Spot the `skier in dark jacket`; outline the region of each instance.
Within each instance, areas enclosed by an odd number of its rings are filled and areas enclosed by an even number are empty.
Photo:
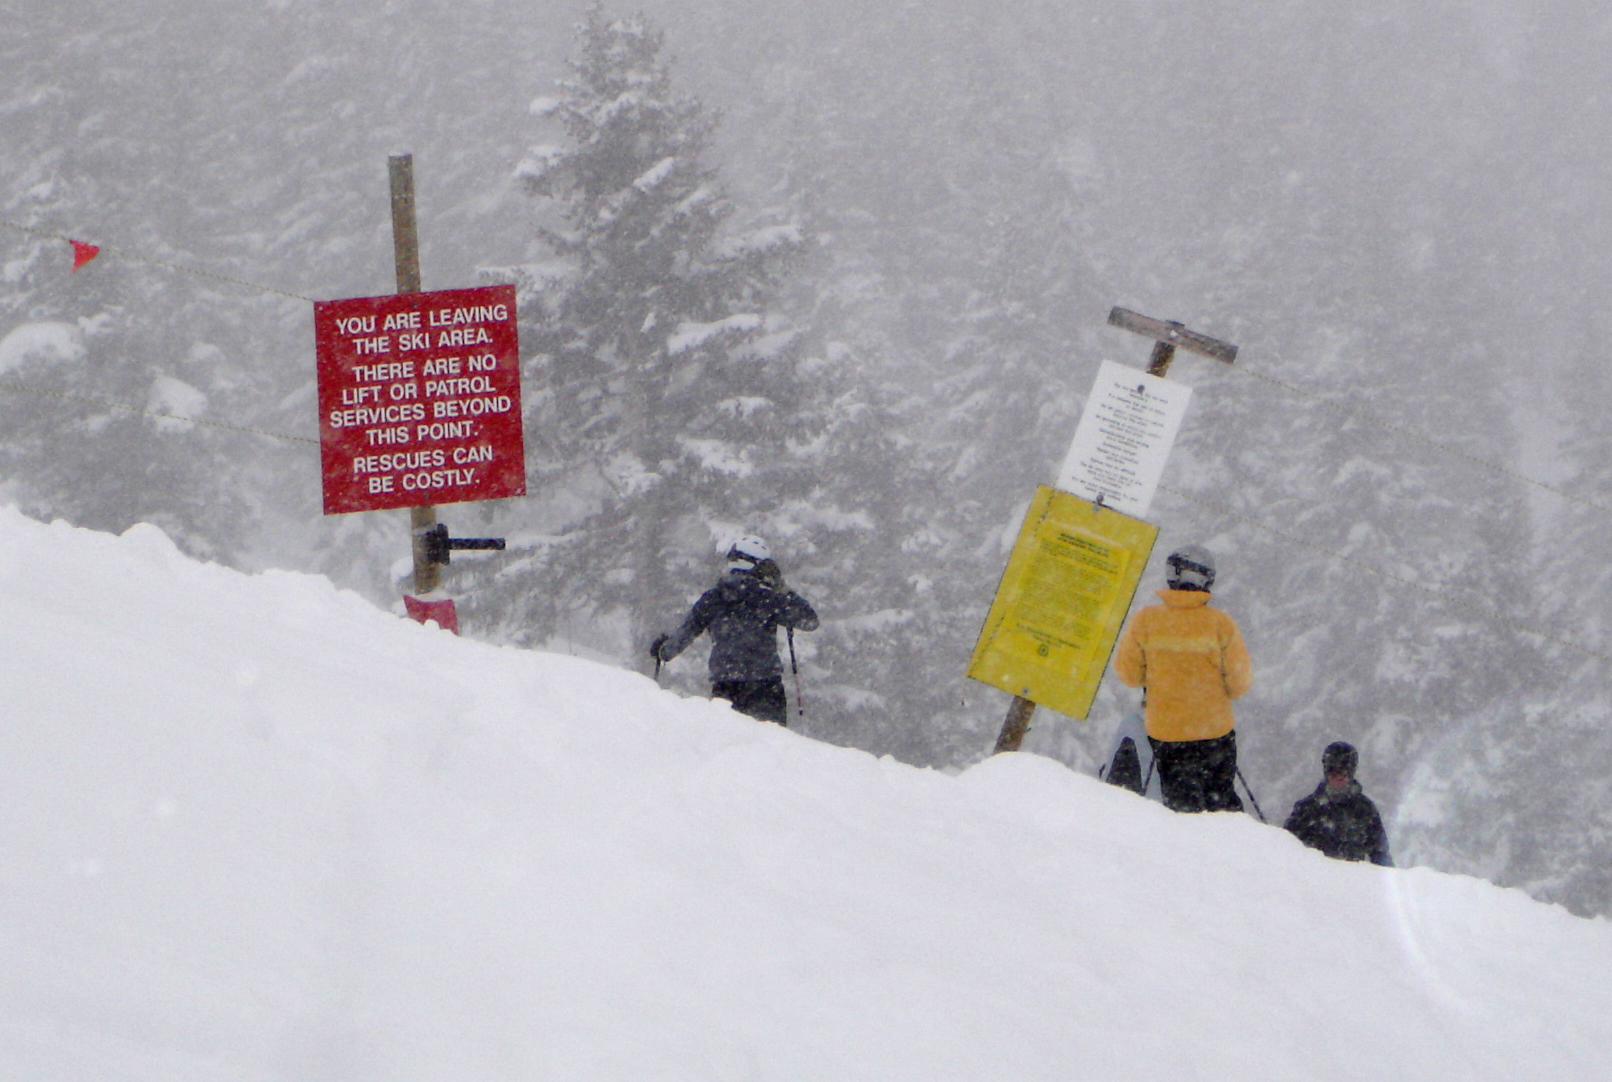
[[[659,661],[670,661],[688,647],[701,633],[710,630],[713,642],[709,660],[713,697],[727,699],[739,711],[762,720],[786,724],[787,706],[777,642],[778,626],[812,632],[818,627],[818,618],[810,604],[786,586],[766,544],[757,537],[746,536],[733,543],[728,552],[729,568],[716,585],[700,596],[677,631],[659,635],[650,646],[650,655]]]
[[[1359,755],[1353,746],[1340,741],[1330,744],[1324,751],[1322,761],[1325,777],[1314,792],[1298,801],[1284,826],[1307,846],[1321,850],[1328,857],[1353,861],[1368,861],[1382,866],[1393,867],[1383,823],[1374,802],[1366,796],[1354,777]]]
[[[1098,772],[1098,778],[1152,799],[1162,800],[1161,780],[1155,764],[1152,746],[1147,738],[1142,713],[1136,712],[1125,717],[1117,727],[1107,759]]]

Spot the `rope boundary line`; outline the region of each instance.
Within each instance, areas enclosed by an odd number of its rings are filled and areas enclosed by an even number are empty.
[[[272,438],[290,442],[298,442],[319,445],[320,441],[312,438],[292,436],[263,429],[198,418],[184,417],[73,393],[47,391],[0,380],[0,390],[86,404],[146,416]]]
[[[311,304],[316,303],[312,298],[273,287],[155,258],[117,247],[103,244],[96,244],[102,254],[111,254],[117,257],[161,267],[182,273],[246,288],[269,294],[273,294]],[[27,226],[5,219],[0,219],[0,224],[24,233],[69,244],[75,239],[65,235]]]
[[[1612,507],[1574,494],[1427,436],[1411,428],[1389,420],[1369,411],[1354,407],[1259,372],[1239,369],[1234,365],[1229,369],[1240,376],[1270,384],[1290,393],[1319,403],[1335,411],[1409,438],[1477,466],[1532,486],[1566,500],[1612,516]]]
[[[1317,392],[1310,391],[1274,377],[1231,364],[1230,371],[1238,376],[1263,382],[1297,396],[1312,400],[1337,412],[1395,433],[1465,461],[1470,464],[1533,487],[1567,501],[1612,516],[1612,507],[1578,495],[1425,435],[1412,428],[1387,419],[1369,410],[1344,404]],[[259,283],[194,268],[144,255],[117,247],[101,244],[101,252],[191,275],[311,304],[319,303],[306,296]],[[6,219],[0,219],[0,224],[27,234],[71,244],[75,239],[66,235],[23,225]]]
[[[1375,566],[1162,484],[1164,491],[1226,517],[1400,585],[1407,586],[1443,602],[1540,639],[1602,661],[1612,662],[1612,654],[1591,648],[1512,619],[1499,612],[1454,597]],[[1612,507],[1590,500],[1435,439],[1363,408],[1351,406],[1268,375],[1233,365],[1228,367],[1237,375],[1265,383],[1348,416],[1421,443],[1471,464],[1604,514],[1612,515]],[[319,445],[319,440],[199,418],[188,418],[81,395],[45,391],[0,380],[0,390],[78,402],[103,408],[287,441]],[[258,283],[147,256],[114,246],[99,244],[100,252],[194,276],[310,304],[318,303],[309,297]],[[0,218],[0,224],[29,235],[72,244],[73,237]]]
[[[1573,641],[1521,622],[1498,611],[1473,602],[1466,601],[1345,554],[1267,524],[1257,519],[1168,486],[1160,485],[1159,489],[1214,513],[1290,542],[1394,583],[1411,588],[1452,606],[1499,624],[1600,661],[1612,663],[1612,654]]]

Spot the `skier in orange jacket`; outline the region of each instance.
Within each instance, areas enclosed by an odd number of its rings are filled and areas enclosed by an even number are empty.
[[[1157,591],[1163,604],[1145,607],[1134,616],[1119,644],[1114,662],[1116,673],[1125,685],[1144,688],[1144,720],[1166,805],[1177,811],[1242,811],[1242,803],[1235,791],[1236,749],[1232,701],[1249,692],[1252,684],[1251,661],[1236,622],[1227,614],[1208,605],[1215,576],[1213,556],[1201,546],[1185,546],[1168,557],[1167,588]]]

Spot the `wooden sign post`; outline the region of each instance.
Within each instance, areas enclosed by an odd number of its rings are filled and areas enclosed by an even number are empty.
[[[1147,370],[1148,375],[1162,377],[1166,374],[1178,347],[1228,363],[1234,362],[1239,347],[1187,329],[1182,323],[1155,319],[1117,306],[1112,308],[1108,318],[1108,324],[1154,339],[1154,345]],[[992,753],[1017,751],[1029,730],[1036,703],[1023,696],[1015,695]]]
[[[396,155],[389,162],[397,290],[394,294],[315,302],[314,321],[324,509],[326,514],[410,508],[414,596],[404,597],[411,616],[456,627],[452,600],[431,598],[452,548],[503,548],[500,539],[452,539],[436,520],[436,505],[513,497],[526,493],[515,286],[501,285],[429,292],[421,291],[411,155]]]
[[[1159,531],[1156,527],[1083,497],[1042,485],[1028,509],[970,663],[967,676],[1015,695],[1015,707],[1026,723],[1036,702],[1077,718],[1086,717]]]
[[[421,292],[421,282],[411,154],[391,155],[388,159],[397,293],[402,294]],[[438,566],[431,558],[428,538],[437,521],[435,505],[423,505],[410,508],[413,569],[413,589],[416,596],[424,596],[436,590],[441,582]]]

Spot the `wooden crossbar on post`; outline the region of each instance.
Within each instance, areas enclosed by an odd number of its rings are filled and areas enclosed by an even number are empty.
[[[1154,339],[1155,343],[1147,371],[1151,375],[1163,376],[1170,365],[1177,347],[1201,354],[1230,364],[1234,362],[1238,350],[1237,346],[1191,331],[1179,322],[1159,320],[1117,306],[1112,308],[1108,318],[1108,324]]]
[[[1229,364],[1235,362],[1238,346],[1192,331],[1179,322],[1155,319],[1115,305],[1108,315],[1108,324],[1154,339],[1154,345],[1147,369],[1149,375],[1163,377],[1171,364],[1177,347],[1213,358]],[[1029,729],[1036,703],[1020,696],[1014,696],[993,752],[1018,751]]]

